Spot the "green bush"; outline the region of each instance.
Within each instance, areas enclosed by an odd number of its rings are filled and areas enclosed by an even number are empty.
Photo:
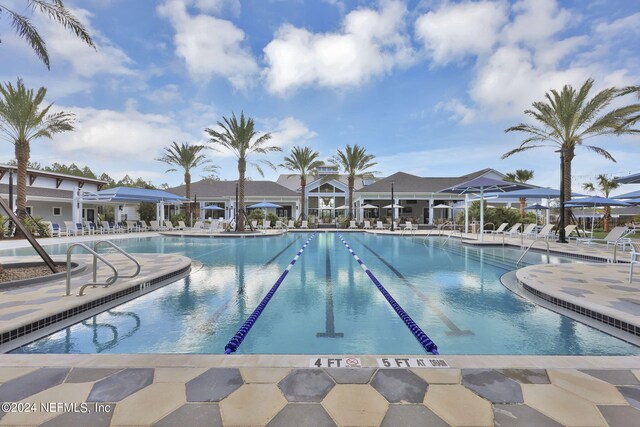
[[[24,219],[23,224],[30,233],[35,236],[47,237],[51,237],[49,226],[43,223],[43,219],[39,217],[28,217]]]
[[[177,225],[178,223],[178,221],[188,222],[185,213],[177,213],[179,214],[174,214],[170,219],[173,225]]]
[[[273,226],[279,219],[274,213],[268,213],[266,219],[267,220],[271,221],[271,225]]]
[[[0,216],[0,239],[6,237],[8,233],[8,218],[1,215]]]
[[[137,210],[141,220],[144,221],[150,221],[156,219],[156,205],[153,203],[142,202]]]
[[[260,209],[253,209],[248,216],[249,220],[256,220],[261,221],[259,220],[264,220],[265,216],[264,213],[265,212]]]
[[[497,229],[502,223],[508,223],[510,228],[514,224],[519,222],[524,223],[536,223],[536,218],[535,213],[531,212],[526,213],[526,215],[524,219],[520,217],[519,209],[502,207],[491,208],[487,208],[487,202],[485,199],[484,216],[484,224],[493,223]],[[480,220],[480,201],[474,201],[469,206],[469,222]],[[462,225],[464,222],[464,210],[457,214],[456,221]]]

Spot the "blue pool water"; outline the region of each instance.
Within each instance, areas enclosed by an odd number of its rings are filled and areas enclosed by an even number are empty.
[[[512,354],[623,355],[640,354],[639,348],[519,298],[501,285],[500,276],[512,269],[522,251],[498,247],[479,249],[448,241],[444,247],[440,238],[414,239],[354,233],[343,236],[395,299],[439,348],[441,354]],[[290,233],[285,236],[249,239],[157,238],[125,239],[115,242],[130,252],[177,253],[201,262],[204,266],[188,277],[18,349],[14,353],[223,353],[225,345],[259,303],[311,234]],[[239,348],[237,353],[324,354],[423,354],[424,350],[334,233],[319,233],[310,243]],[[531,252],[525,261],[530,264],[546,262],[545,255]],[[47,247],[49,253],[64,253],[66,246]],[[553,257],[551,262],[573,262]]]

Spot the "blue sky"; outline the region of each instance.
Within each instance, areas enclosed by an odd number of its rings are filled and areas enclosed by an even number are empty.
[[[558,187],[559,173],[557,154],[543,148],[500,161],[500,155],[519,144],[520,135],[504,133],[504,129],[526,119],[522,112],[534,101],[542,99],[546,91],[567,83],[578,86],[592,76],[598,88],[638,84],[640,72],[640,3],[622,0],[439,1],[257,0],[65,0],[65,4],[87,25],[99,49],[93,51],[61,28],[35,15],[34,20],[47,42],[51,58],[51,72],[39,62],[27,45],[13,35],[6,18],[0,19],[0,81],[7,82],[21,76],[29,87],[47,86],[49,99],[59,109],[77,114],[77,131],[32,144],[32,160],[42,164],[75,162],[118,179],[126,174],[176,186],[183,181],[180,173],[165,173],[166,166],[154,160],[171,141],[205,142],[204,129],[233,112],[254,116],[260,130],[273,133],[273,142],[287,153],[293,145],[309,145],[327,158],[347,144],[361,144],[376,156],[381,176],[401,170],[423,176],[457,176],[489,166],[506,173],[522,167],[535,170],[535,184]],[[640,137],[625,136],[590,141],[610,151],[619,162],[614,163],[582,149],[574,161],[575,188],[600,173],[620,175],[639,171]],[[210,156],[224,180],[237,178],[236,162],[228,153],[211,151]],[[12,146],[5,143],[0,162],[13,158]],[[1,0],[19,12],[25,3],[21,0]],[[274,154],[268,158],[278,164],[284,154]],[[266,177],[273,180],[279,172],[266,171]],[[250,170],[249,177],[261,179],[257,172]],[[205,174],[195,171],[194,180]]]

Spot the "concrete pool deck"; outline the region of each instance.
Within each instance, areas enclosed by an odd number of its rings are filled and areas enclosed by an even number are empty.
[[[361,368],[309,368],[316,357],[331,358],[327,355],[117,355],[1,354],[0,359],[0,402],[14,402],[0,411],[0,425],[45,425],[49,426],[92,425],[271,425],[290,426],[313,425],[438,425],[635,426],[640,423],[640,356],[389,356],[353,355],[361,361]],[[518,271],[518,279],[545,292],[559,292],[569,302],[587,301],[595,308],[617,310],[631,322],[640,319],[639,276],[632,285],[616,282],[626,280],[627,264],[564,264],[531,266]],[[42,289],[14,288],[15,294],[0,293],[0,327],[11,328],[23,316],[32,316],[34,312],[17,315],[25,306],[42,314],[81,297],[66,297],[45,301],[49,295]],[[445,361],[448,368],[379,368],[379,357],[403,366],[403,359],[416,358]],[[179,269],[181,257],[165,254],[140,258],[144,271],[166,264]],[[133,233],[124,235],[45,239],[52,244],[83,240],[154,237],[157,233]],[[609,258],[613,254],[595,246],[577,247],[579,255]],[[88,288],[87,296],[104,296],[123,288],[117,284],[107,288]],[[576,246],[552,244],[549,249],[560,252],[573,250]],[[64,293],[64,281],[57,281],[47,290]],[[502,244],[502,238],[488,237],[484,244]],[[506,243],[519,246],[520,239],[505,239]],[[158,262],[159,256],[176,258],[175,263],[165,260]],[[617,300],[627,304],[611,304]]]

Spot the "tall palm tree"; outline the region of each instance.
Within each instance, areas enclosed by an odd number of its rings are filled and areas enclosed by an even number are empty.
[[[281,151],[281,148],[276,146],[267,146],[266,143],[271,137],[271,133],[266,133],[258,137],[255,128],[254,120],[250,117],[246,119],[242,111],[239,122],[233,112],[231,118],[223,117],[223,122],[218,121],[217,124],[221,129],[221,131],[208,128],[204,129],[210,136],[209,143],[217,144],[231,151],[238,158],[238,169],[239,177],[238,181],[239,189],[239,205],[236,212],[238,213],[237,226],[237,230],[244,230],[244,207],[246,172],[248,157],[251,153],[266,154],[276,151]],[[250,162],[250,164],[255,167],[262,177],[264,174],[260,164],[265,164],[274,169],[277,169],[273,164],[266,160],[259,160],[259,163]]]
[[[95,45],[85,26],[64,6],[63,0],[27,0],[27,5],[33,12],[37,11],[45,15],[50,19],[55,21],[62,25],[65,29],[68,29],[84,42],[95,49]],[[19,38],[24,38],[49,70],[50,68],[50,63],[46,44],[29,18],[9,9],[9,8],[0,3],[0,14],[5,11],[10,17],[12,22],[12,26]]]
[[[337,154],[330,158],[330,162],[343,170],[348,175],[349,219],[353,219],[353,194],[356,178],[371,178],[375,172],[366,171],[378,163],[372,161],[376,156],[366,153],[366,148],[356,145],[352,147],[348,144],[343,152],[339,148]]]
[[[640,111],[640,104],[630,105],[603,112],[619,94],[619,90],[613,87],[602,90],[589,98],[594,81],[589,79],[577,90],[566,84],[561,91],[552,90],[545,94],[546,102],[533,102],[533,110],[524,110],[526,114],[535,120],[537,124],[521,124],[508,128],[504,132],[521,132],[527,135],[519,147],[504,154],[503,159],[514,154],[541,147],[550,147],[560,152],[563,172],[562,187],[566,198],[571,194],[571,169],[576,147],[582,146],[606,158],[615,162],[614,158],[608,151],[596,146],[584,144],[584,140],[599,136],[632,133],[627,123],[630,117]],[[567,212],[562,212],[564,223],[568,222]],[[561,205],[565,204],[563,199]]]
[[[596,176],[598,189],[593,183],[587,183],[583,184],[583,189],[587,191],[594,192],[598,190],[602,193],[605,198],[609,197],[611,191],[619,187],[620,184],[611,179],[608,179],[606,175],[600,174]],[[604,206],[604,214],[603,218],[604,222],[604,228],[605,232],[608,232],[610,223],[611,215],[611,210],[610,206]]]
[[[0,137],[14,144],[17,163],[17,214],[22,219],[26,218],[26,208],[27,168],[30,157],[30,143],[39,138],[47,138],[51,139],[54,134],[74,130],[75,114],[64,112],[53,113],[49,112],[53,104],[40,108],[48,89],[41,87],[35,94],[33,89],[26,89],[21,78],[19,78],[15,87],[10,83],[0,84]]]
[[[534,175],[534,170],[518,169],[514,172],[506,173],[505,181],[521,183],[525,183],[533,179]],[[525,218],[526,197],[519,197],[519,206],[521,218]]]
[[[306,205],[306,196],[305,192],[306,186],[306,179],[307,175],[317,168],[323,165],[322,161],[317,160],[320,154],[319,152],[311,150],[309,147],[293,147],[290,156],[284,156],[284,162],[280,166],[285,168],[293,172],[299,173],[300,177],[300,182],[301,194],[300,199],[301,213],[299,218],[302,220],[305,219]]]
[[[621,89],[619,96],[623,96],[629,94],[636,94],[637,98],[640,99],[640,84],[635,86],[631,86]],[[640,112],[636,112],[636,113],[630,116],[624,124],[623,122],[623,128],[626,127],[631,126],[639,122],[640,122]],[[635,130],[634,133],[640,133],[640,130]]]
[[[203,145],[191,145],[187,143],[183,143],[179,145],[174,141],[171,146],[164,149],[164,155],[156,160],[181,168],[184,174],[184,179],[186,190],[185,195],[188,200],[191,196],[191,170],[203,165],[211,163],[211,160],[207,159],[201,152],[208,148]],[[191,212],[191,204],[187,202],[187,217],[189,217]],[[206,170],[214,170],[218,168],[217,166],[209,165]],[[171,168],[165,172],[172,172],[177,171],[177,168]]]

